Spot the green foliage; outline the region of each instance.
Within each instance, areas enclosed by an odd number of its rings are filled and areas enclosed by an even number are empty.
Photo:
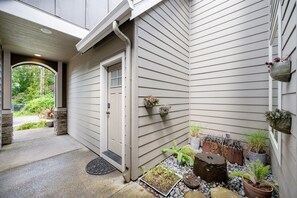
[[[257,185],[266,184],[264,185],[269,185],[274,188],[274,190],[278,191],[278,186],[275,180],[267,180],[265,179],[269,173],[270,167],[269,165],[265,166],[258,160],[256,162],[252,162],[248,164],[249,170],[247,171],[236,171],[229,174],[229,177],[233,177],[240,176],[252,182],[253,184]]]
[[[165,148],[161,151],[164,152],[168,152],[173,153],[173,154],[177,159],[177,161],[181,164],[185,164],[191,166],[195,165],[194,164],[194,158],[195,152],[192,148],[187,145],[181,148],[177,148],[177,143],[175,139],[173,142],[173,146],[170,148]],[[194,152],[194,156],[193,154]]]
[[[27,103],[24,108],[23,111],[31,113],[39,113],[43,110],[48,109],[52,109],[54,106],[54,98],[53,94],[50,94],[43,96],[39,98],[35,99],[32,100]]]
[[[29,101],[33,99],[35,99],[41,96],[42,95],[52,94],[53,92],[52,87],[53,89],[54,81],[54,74],[49,70],[38,66],[32,65],[23,65],[18,67],[17,67],[12,70],[12,95],[13,103],[16,104],[25,104]],[[42,70],[44,70],[44,93],[41,93],[41,78]]]
[[[41,121],[39,122],[31,122],[25,123],[19,126],[15,127],[14,131],[15,130],[16,131],[21,130],[25,130],[39,128],[44,128],[46,127],[46,123],[45,121]]]
[[[194,137],[198,137],[199,135],[200,130],[201,128],[197,125],[191,125],[190,128],[190,136]]]
[[[24,111],[18,111],[20,112],[15,112],[13,113],[13,117],[18,117],[29,116],[33,116],[38,115],[36,113],[32,113]]]
[[[262,130],[259,130],[253,133],[249,136],[247,138],[249,146],[251,150],[252,151],[257,153],[264,152],[267,145],[268,133]]]

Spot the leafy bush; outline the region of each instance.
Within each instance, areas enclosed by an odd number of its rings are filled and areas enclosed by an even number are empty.
[[[39,128],[44,128],[46,127],[46,123],[45,121],[41,121],[39,122],[31,122],[25,123],[19,126],[15,127],[14,131],[15,130],[16,131],[21,130],[25,130]]]
[[[177,161],[181,164],[186,164],[190,166],[192,166],[194,165],[194,161],[195,151],[188,145],[184,146],[181,148],[177,148],[177,143],[175,139],[173,142],[173,146],[170,148],[165,148],[161,151],[164,152],[168,152],[173,153],[173,154],[177,159]]]
[[[53,94],[49,94],[47,95],[39,97],[41,98],[34,99],[28,102],[25,106],[23,110],[24,111],[32,113],[39,113],[43,110],[48,109],[52,109],[54,106],[54,96]]]

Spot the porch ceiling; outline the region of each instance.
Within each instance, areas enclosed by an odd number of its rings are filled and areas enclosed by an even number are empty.
[[[68,62],[77,52],[75,45],[80,39],[58,31],[49,28],[53,33],[48,35],[44,33],[39,29],[44,28],[44,26],[23,19],[0,11],[0,43],[4,49],[10,50],[12,52],[30,56],[34,56],[34,54],[41,54],[42,58],[50,60]]]

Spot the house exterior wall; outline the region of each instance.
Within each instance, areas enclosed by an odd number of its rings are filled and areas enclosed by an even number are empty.
[[[297,79],[296,74],[297,54],[296,49],[297,38],[296,25],[297,21],[296,0],[286,1],[288,0],[282,0],[281,3],[282,21],[281,26],[282,38],[282,57],[290,56],[292,63],[291,73],[292,73],[291,81],[288,83],[282,83],[282,109],[292,112],[292,122],[291,135],[282,134],[282,138],[281,139],[282,143],[281,154],[281,164],[279,164],[276,157],[274,152],[272,152],[272,167],[274,175],[276,176],[279,182],[280,188],[280,197],[292,198],[297,196],[297,169],[296,171],[297,164],[297,129],[296,122],[297,124],[296,115],[296,100],[297,102],[296,93],[296,83]],[[272,8],[276,7],[274,3],[278,3],[278,1],[271,1],[270,7]],[[275,12],[272,12],[271,21],[274,19]]]
[[[171,0],[167,0],[162,2],[137,18],[136,23],[136,43],[137,47],[136,51],[138,71],[138,121],[137,125],[138,135],[138,165],[139,169],[138,176],[142,173],[141,171],[142,167],[149,168],[162,161],[165,157],[161,150],[166,147],[171,147],[174,139],[180,144],[187,144],[188,134],[189,89],[188,72],[189,48],[189,2],[186,0],[181,1]],[[152,95],[160,98],[159,105],[150,110],[146,110],[143,104],[144,96]],[[164,104],[168,104],[172,106],[168,115],[162,119],[159,114],[159,107]]]
[[[37,8],[51,14],[66,20],[77,25],[87,29],[91,29],[102,19],[106,16],[108,12],[112,10],[121,0],[76,0],[74,4],[72,0],[45,0],[47,1],[41,0],[17,0]]]
[[[0,112],[0,127],[1,125],[0,130],[0,151],[2,147],[2,72],[3,60],[2,56],[3,58],[2,52],[3,54],[2,50],[2,46],[0,44],[0,99],[1,97],[0,102],[0,107],[1,105]]]
[[[99,68],[101,62],[110,57],[124,51],[125,47],[124,43],[112,33],[112,34],[107,37],[87,52],[82,55],[77,55],[69,62],[67,70],[67,102],[68,118],[67,122],[68,128],[68,133],[89,148],[98,154],[100,153],[100,72]],[[123,25],[119,28],[132,39],[134,30],[133,21]]]
[[[224,135],[226,133],[230,133],[232,138],[241,140],[245,140],[245,135],[254,130],[268,128],[263,113],[268,110],[268,80],[267,67],[263,64],[267,61],[268,55],[268,5],[267,1],[252,0],[248,1],[209,1],[193,0],[191,4],[190,47],[190,122],[200,125],[203,133],[210,134]]]

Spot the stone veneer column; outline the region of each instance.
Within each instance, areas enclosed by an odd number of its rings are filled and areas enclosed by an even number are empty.
[[[6,113],[4,109],[4,111],[2,111],[2,145],[12,144],[13,130],[13,115],[11,111],[7,112]]]
[[[56,108],[54,112],[54,129],[56,134],[58,135],[62,135],[67,134],[67,109],[65,108]]]

